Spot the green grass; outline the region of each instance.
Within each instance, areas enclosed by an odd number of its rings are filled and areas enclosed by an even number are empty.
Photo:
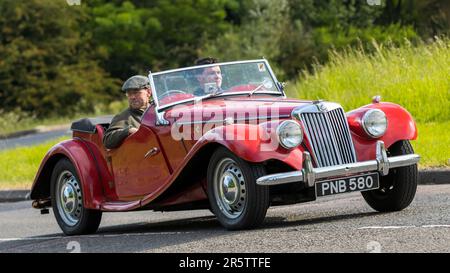
[[[287,93],[291,96],[312,99],[324,99],[341,103],[345,110],[350,110],[368,104],[374,95],[381,95],[383,101],[395,102],[406,108],[419,123],[450,121],[450,39],[436,41],[430,45],[422,44],[415,47],[411,45],[398,48],[373,43],[378,50],[375,54],[369,55],[358,49],[350,49],[345,52],[330,52],[330,62],[323,66],[316,64],[314,73],[303,71],[296,83],[288,85]]]
[[[420,167],[450,167],[450,39],[438,40],[433,43],[414,46],[410,45],[399,48],[374,44],[378,51],[374,54],[370,55],[358,49],[350,49],[344,52],[330,52],[330,62],[323,66],[315,65],[314,73],[303,71],[296,82],[288,85],[287,92],[289,96],[310,99],[322,99],[339,102],[347,111],[370,103],[371,99],[374,95],[381,95],[383,101],[389,101],[402,105],[412,114],[418,124],[418,140],[412,142],[416,152],[422,156]]]
[[[49,149],[55,144],[63,140],[67,139],[67,136],[38,145],[29,147],[21,147],[0,151],[0,189],[30,189],[35,176],[38,170],[40,163]]]
[[[413,146],[415,153],[421,155],[420,168],[450,167],[450,121],[438,123],[418,123],[418,132],[419,132],[417,140],[411,142]]]
[[[40,164],[47,151],[55,144],[63,140],[67,139],[67,137],[63,137],[39,145],[27,147],[21,147],[0,151],[0,190],[9,189],[29,189],[31,186]],[[121,100],[105,105],[101,105],[96,109],[94,113],[87,114],[79,113],[71,117],[62,117],[42,119],[37,119],[31,116],[25,116],[13,112],[5,113],[0,112],[0,136],[21,130],[25,130],[34,128],[38,126],[68,124],[75,120],[83,117],[104,115],[109,114],[116,114],[126,108],[127,104],[127,100]]]

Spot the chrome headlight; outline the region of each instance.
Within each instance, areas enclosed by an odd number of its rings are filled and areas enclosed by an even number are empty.
[[[281,146],[287,149],[295,148],[296,147],[301,144],[301,143],[303,139],[303,134],[302,130],[300,126],[297,122],[290,120],[286,120],[279,124],[279,125],[276,130],[279,142]]]
[[[372,109],[367,111],[364,115],[362,119],[362,126],[366,133],[370,136],[374,138],[377,138],[382,136],[386,132],[387,126],[387,120],[386,116],[384,112],[378,109]]]

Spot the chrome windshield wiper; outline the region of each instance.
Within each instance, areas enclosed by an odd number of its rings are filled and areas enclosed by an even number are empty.
[[[254,89],[249,93],[249,97],[250,97],[255,93],[261,89],[263,87],[265,87],[267,89],[271,89],[273,87],[273,83],[270,79],[266,78],[265,78],[261,84]]]
[[[264,83],[260,85],[251,91],[250,90],[249,97],[250,97],[256,92],[260,90],[262,86],[263,88],[264,84]]]

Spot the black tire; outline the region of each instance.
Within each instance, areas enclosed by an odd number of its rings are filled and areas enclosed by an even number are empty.
[[[413,199],[414,199],[417,188],[418,178],[418,171],[417,164],[391,169],[387,176],[380,176],[380,188],[376,190],[362,192],[362,195],[367,203],[374,209],[380,212],[400,211],[409,206]],[[388,150],[388,156],[395,156],[415,153],[409,141],[399,141],[391,146]]]
[[[81,183],[79,183],[79,176],[71,161],[66,158],[63,158],[57,162],[53,170],[51,180],[51,195],[53,211],[58,224],[62,230],[66,235],[73,235],[90,234],[96,232],[101,222],[102,212],[98,210],[93,210],[84,208],[83,200],[82,196],[83,192]],[[69,194],[70,198],[66,198],[61,195],[64,187]],[[66,202],[68,205],[63,205],[61,199],[70,200],[72,202]],[[73,212],[67,212],[63,207],[68,207]]]
[[[260,225],[264,220],[269,204],[269,191],[268,187],[258,186],[256,183],[256,179],[266,174],[265,169],[261,164],[251,164],[241,159],[222,146],[215,151],[209,163],[207,173],[207,179],[208,183],[207,190],[211,209],[223,227],[229,230],[251,229]],[[238,183],[236,188],[237,193],[236,198],[230,197],[230,199],[220,198],[220,190],[218,186],[223,184],[219,177],[222,177],[224,182],[228,177],[234,177]],[[235,203],[227,204],[226,201],[231,201],[236,199]],[[222,165],[225,171],[221,173]],[[226,196],[230,191],[225,191],[228,193],[222,195]]]

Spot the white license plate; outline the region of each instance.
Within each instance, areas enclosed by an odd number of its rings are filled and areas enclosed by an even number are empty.
[[[361,191],[365,191],[379,188],[379,173],[370,173],[367,174],[355,176],[336,179],[316,182],[316,196],[318,197],[337,194],[349,192]]]

